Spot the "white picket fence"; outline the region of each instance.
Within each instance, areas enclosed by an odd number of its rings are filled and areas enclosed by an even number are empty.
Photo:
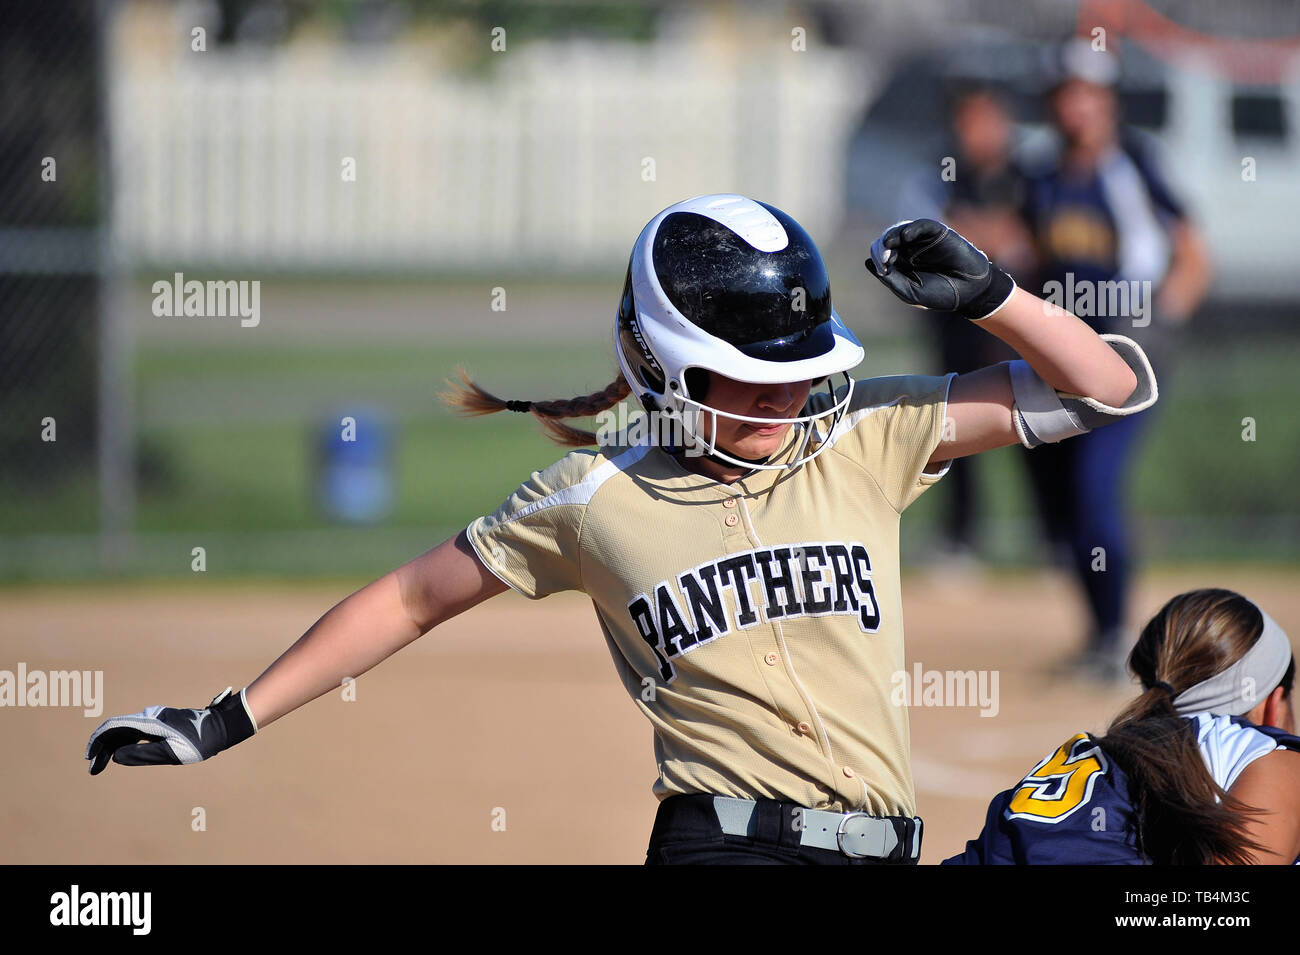
[[[846,144],[868,92],[863,71],[851,54],[784,50],[727,65],[676,45],[545,43],[510,53],[487,79],[471,80],[418,68],[398,57],[368,58],[341,48],[324,60],[207,52],[164,65],[119,63],[112,87],[117,249],[126,265],[178,263],[229,268],[481,271],[512,267],[580,270],[624,261],[640,226],[662,207],[693,194],[734,191],[765,199],[791,212],[816,238],[830,237],[840,220],[844,194]],[[344,178],[346,159],[355,160],[355,182]]]

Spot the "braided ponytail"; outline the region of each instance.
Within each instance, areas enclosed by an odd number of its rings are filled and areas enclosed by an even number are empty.
[[[1153,863],[1182,865],[1249,864],[1261,847],[1247,838],[1248,815],[1259,811],[1234,798],[1214,782],[1200,753],[1194,724],[1177,713],[1173,701],[1178,694],[1231,665],[1253,645],[1264,627],[1255,605],[1229,590],[1204,589],[1175,596],[1148,622],[1130,656],[1130,667],[1147,688],[1114,719],[1104,736],[1094,739],[1129,778],[1129,796],[1136,814],[1138,850]]]
[[[440,394],[441,400],[460,414],[474,416],[490,414],[505,410],[532,414],[540,420],[543,429],[551,439],[564,446],[583,447],[598,443],[596,433],[566,425],[557,419],[592,416],[615,406],[630,393],[630,388],[620,372],[609,385],[600,391],[567,399],[536,401],[506,400],[493,395],[471,380],[462,367],[457,372],[461,380],[459,384],[448,382],[449,389]]]

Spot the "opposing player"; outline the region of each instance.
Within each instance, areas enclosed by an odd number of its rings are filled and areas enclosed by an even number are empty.
[[[1148,622],[1130,656],[1129,666],[1145,690],[1120,713],[1103,736],[1075,735],[1037,765],[1020,783],[993,798],[982,833],[946,864],[1129,864],[1290,863],[1300,860],[1300,746],[1291,698],[1296,667],[1290,641],[1279,625],[1251,601],[1229,590],[1203,589],[1175,596]]]
[[[584,446],[528,478],[494,513],[337,604],[245,691],[224,694],[203,711],[156,708],[103,723],[86,748],[93,774],[112,760],[129,765],[203,760],[373,666],[439,624],[509,587],[530,598],[576,589],[589,595],[620,677],[636,705],[654,725],[659,805],[646,862],[910,863],[918,859],[921,837],[909,764],[907,712],[890,702],[890,675],[904,667],[897,528],[902,511],[944,473],[951,458],[1017,442],[1056,441],[1141,409],[1155,400],[1155,384],[1140,349],[1124,339],[1104,340],[1069,313],[1051,312],[943,223],[925,219],[890,227],[872,247],[871,272],[909,304],[954,310],[1015,347],[1023,359],[958,376],[849,379],[864,350],[832,307],[826,270],[811,237],[783,211],[739,195],[708,195],[677,203],[651,219],[634,245],[613,333],[620,376],[601,392],[568,401],[503,401],[471,384],[456,399],[467,412],[530,411],[562,442]],[[594,436],[559,420],[604,412],[630,393],[657,423]]]
[[[1060,148],[1050,161],[1029,168],[1022,212],[1035,238],[1038,261],[1034,286],[1066,293],[1096,332],[1121,332],[1141,342],[1165,384],[1177,334],[1209,289],[1213,261],[1188,209],[1175,197],[1152,150],[1120,122],[1118,57],[1079,37],[1061,47],[1047,105]],[[1157,421],[1151,413],[1125,417],[1123,421],[1073,441],[1050,446],[1023,458],[1044,530],[1065,561],[1086,600],[1090,626],[1084,648],[1065,665],[1068,673],[1105,684],[1125,679],[1123,662],[1132,643],[1127,625],[1129,593],[1137,564],[1137,542],[1126,511],[1130,476],[1145,439]],[[1099,294],[1088,308],[1078,296],[1114,288],[1136,289],[1126,306]],[[1105,572],[1096,571],[1096,554],[1105,553]]]

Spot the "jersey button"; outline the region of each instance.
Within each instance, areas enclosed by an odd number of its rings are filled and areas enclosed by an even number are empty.
[[[724,500],[723,505],[726,508],[736,508],[736,501],[734,497],[729,497]]]
[[[727,515],[724,522],[729,527],[735,526],[738,522],[738,518],[736,514],[732,513]]]
[[[775,666],[779,663],[779,658],[777,653],[773,651],[766,654],[764,658],[765,662],[770,666]]]
[[[841,768],[843,773],[847,778],[853,778],[855,775],[854,771],[850,766],[845,766]]]
[[[799,733],[806,736],[811,735],[812,729],[811,725],[805,721],[801,721],[797,724],[796,728]]]

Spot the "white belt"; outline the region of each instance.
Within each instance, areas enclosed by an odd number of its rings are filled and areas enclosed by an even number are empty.
[[[839,813],[798,807],[790,825],[801,833],[801,845],[837,851],[854,858],[889,858],[899,845],[900,837],[894,819],[873,816],[861,812]],[[715,795],[713,805],[723,832],[731,835],[754,836],[753,819],[756,807],[755,801]],[[919,818],[912,818],[915,825],[910,845],[903,850],[907,858],[916,861],[920,853],[922,823]]]

